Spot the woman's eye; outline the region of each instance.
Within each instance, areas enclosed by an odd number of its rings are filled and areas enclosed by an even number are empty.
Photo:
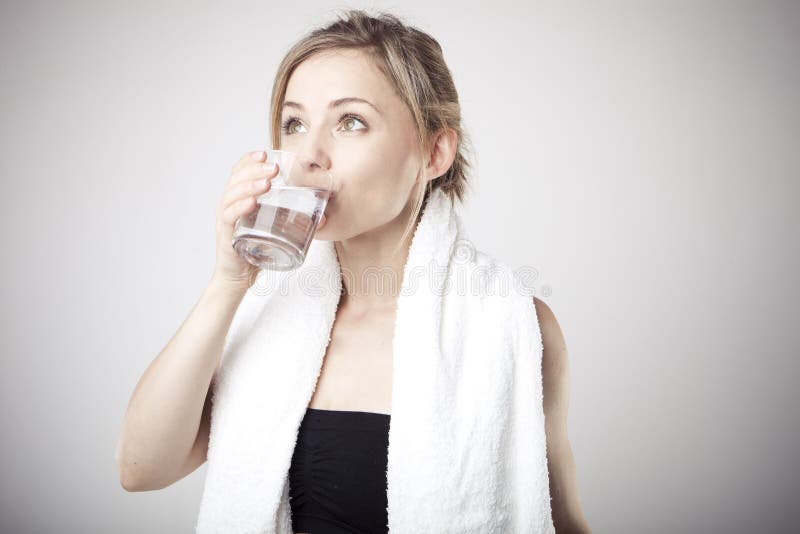
[[[297,133],[297,131],[293,129],[295,125],[297,125],[302,126],[300,125],[302,124],[295,120],[292,120],[288,121],[284,129],[285,132],[289,134]]]
[[[355,123],[358,123],[362,125],[362,127],[366,127],[363,122],[359,119],[353,116],[346,116],[342,122],[342,124],[347,125]],[[347,127],[349,128],[345,128],[345,131],[354,131],[358,129],[351,127]],[[364,129],[362,128],[357,128],[360,129]]]
[[[357,116],[347,114],[340,117],[339,122],[343,126],[342,130],[349,132],[357,131],[368,128],[365,122]],[[302,126],[302,123],[295,117],[290,117],[282,123],[282,130],[284,134],[290,135],[301,132],[295,128],[295,126]],[[360,128],[355,127],[357,124],[361,124]]]

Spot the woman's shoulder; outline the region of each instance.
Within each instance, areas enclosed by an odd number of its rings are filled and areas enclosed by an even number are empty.
[[[539,298],[534,296],[533,301],[539,326],[542,334],[542,339],[545,347],[552,347],[556,351],[561,351],[561,349],[566,349],[565,344],[564,337],[558,321],[550,306],[545,302]]]

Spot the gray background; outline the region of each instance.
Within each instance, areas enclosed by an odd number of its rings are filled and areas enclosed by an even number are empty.
[[[571,394],[569,429],[584,510],[595,533],[795,532],[800,468],[798,417],[798,220],[800,132],[800,5],[796,2],[492,2],[488,8],[429,2],[331,4],[321,2],[241,3],[4,2],[0,8],[2,221],[2,491],[1,532],[191,532],[194,528],[206,467],[163,491],[131,495],[120,487],[113,454],[127,401],[142,372],[178,328],[213,272],[214,211],[231,166],[244,151],[267,146],[268,95],[278,62],[290,44],[308,29],[331,20],[337,7],[387,8],[439,39],[454,76],[478,158],[466,222],[478,247],[515,267],[537,268],[536,293],[554,309],[570,348]]]

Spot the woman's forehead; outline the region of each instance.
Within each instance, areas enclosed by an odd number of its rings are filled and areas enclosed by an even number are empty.
[[[368,100],[381,109],[381,103],[387,104],[393,93],[391,87],[372,59],[363,52],[355,50],[338,50],[316,54],[303,61],[293,72],[288,83],[285,97],[286,101],[300,102],[305,107],[325,106],[330,101],[345,97],[356,97]]]

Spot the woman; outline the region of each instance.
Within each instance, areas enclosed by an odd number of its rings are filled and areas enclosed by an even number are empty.
[[[291,521],[294,532],[385,532],[387,526],[386,453],[393,403],[393,340],[399,289],[414,233],[432,193],[461,202],[466,186],[465,133],[461,130],[458,96],[437,41],[388,14],[373,18],[360,11],[350,11],[341,19],[306,36],[290,50],[279,69],[272,92],[272,140],[275,147],[303,154],[329,169],[338,181],[314,240],[332,242],[341,271],[341,292],[321,368],[297,434],[286,483],[291,504]],[[209,449],[213,387],[234,314],[260,271],[237,256],[230,245],[235,220],[255,208],[255,198],[267,191],[276,172],[261,152],[245,154],[235,165],[217,212],[217,263],[210,283],[180,330],[146,371],[135,390],[126,415],[118,453],[122,485],[132,491],[163,488],[188,475],[206,460]],[[541,371],[552,521],[559,532],[589,532],[580,506],[573,459],[567,435],[568,369],[566,348],[557,321],[545,303],[534,298],[543,344]],[[394,279],[389,291],[371,291],[369,274],[377,267]]]

